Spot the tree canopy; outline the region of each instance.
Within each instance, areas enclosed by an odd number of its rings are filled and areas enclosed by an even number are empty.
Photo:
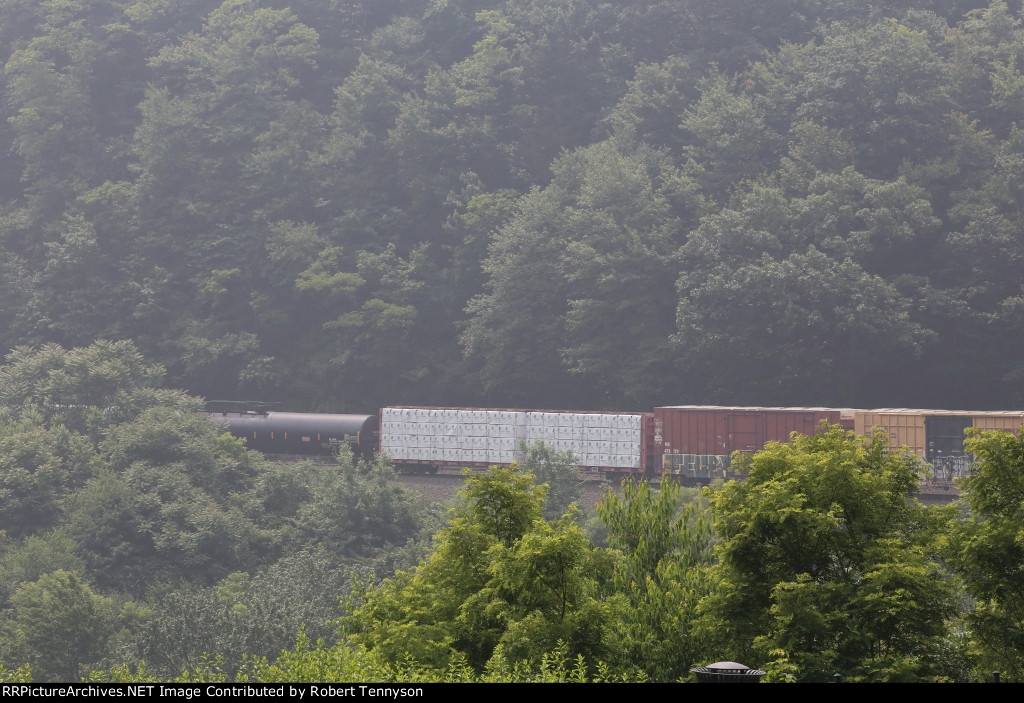
[[[393,469],[383,461],[356,461],[347,450],[333,464],[302,462],[280,467],[249,450],[201,411],[201,400],[163,388],[164,368],[146,362],[132,342],[101,342],[68,351],[55,344],[14,350],[0,369],[0,604],[0,664],[14,671],[27,662],[38,680],[76,681],[101,661],[149,662],[151,672],[169,677],[201,662],[203,653],[215,648],[236,671],[247,655],[271,656],[294,643],[299,630],[333,639],[338,599],[356,576],[364,579],[385,550],[418,550],[406,543],[420,533],[427,512],[419,499],[400,487],[388,484]]]
[[[1024,441],[1004,432],[976,432],[967,440],[967,448],[979,459],[976,468],[963,482],[965,519],[950,523],[952,536],[950,553],[958,571],[976,599],[972,610],[967,613],[967,619],[976,635],[975,645],[985,665],[1004,672],[1010,677],[1019,677],[1024,670],[1024,628],[1024,553],[1022,549],[1022,510],[1024,506]]]
[[[210,398],[261,397],[309,408],[371,411],[389,403],[622,409],[682,402],[772,405],[998,407],[1022,402],[1014,342],[1021,329],[1019,165],[1024,46],[1019,4],[996,0],[855,3],[796,0],[771,4],[664,0],[616,5],[589,0],[328,2],[78,0],[55,7],[8,2],[0,11],[3,171],[0,177],[0,348],[47,344],[84,348],[98,339],[129,339],[166,370],[171,384]]]
[[[606,654],[616,606],[600,596],[612,561],[592,546],[572,512],[553,522],[542,519],[541,508],[547,489],[534,483],[532,474],[496,468],[484,474],[468,477],[448,526],[436,536],[434,552],[411,572],[400,572],[377,588],[370,589],[343,625],[351,641],[396,662],[407,659],[442,668],[462,660],[478,671],[506,656],[514,661],[539,662],[542,656],[563,643],[569,656],[581,655],[593,665]]]
[[[735,661],[752,655],[768,661],[776,651],[785,653],[803,681],[827,681],[836,671],[851,679],[913,681],[957,674],[943,669],[941,649],[950,648],[948,623],[956,608],[955,590],[937,555],[935,534],[942,521],[914,499],[921,463],[887,448],[883,436],[859,438],[835,425],[819,435],[795,437],[790,444],[771,444],[745,462],[746,480],[727,483],[711,497],[715,528],[720,537],[714,592],[704,603],[709,625],[728,645]]]

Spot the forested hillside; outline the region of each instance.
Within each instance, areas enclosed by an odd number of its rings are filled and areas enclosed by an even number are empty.
[[[1022,405],[1024,176],[1024,40],[1019,3],[936,0],[929,2],[746,1],[446,0],[13,0],[0,5],[0,159],[0,348],[56,342],[70,348],[101,339],[132,339],[148,358],[166,365],[171,384],[210,398],[260,397],[305,409],[369,411],[385,403],[646,409],[659,402],[998,408]]]
[[[433,510],[409,492],[388,482],[395,475],[388,461],[356,462],[344,451],[336,463],[274,463],[249,450],[199,412],[201,400],[161,388],[163,368],[145,362],[130,342],[100,343],[68,351],[50,344],[37,351],[19,347],[0,369],[0,681],[10,670],[28,664],[36,681],[78,681],[95,666],[145,663],[152,675],[169,678],[216,656],[227,669],[237,670],[245,656],[272,657],[294,644],[301,628],[314,640],[336,641],[339,601],[359,582],[415,565],[434,527]]]

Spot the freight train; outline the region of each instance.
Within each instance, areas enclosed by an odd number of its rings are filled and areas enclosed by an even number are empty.
[[[859,410],[853,409],[776,407],[662,406],[650,412],[584,412],[541,410],[392,406],[382,408],[379,415],[277,413],[263,404],[247,408],[221,405],[208,408],[212,418],[225,423],[234,435],[245,438],[251,448],[270,453],[303,454],[329,454],[345,443],[358,455],[367,456],[374,451],[386,452],[404,472],[434,473],[439,469],[507,465],[517,460],[522,444],[542,441],[558,450],[570,450],[579,458],[581,470],[615,477],[638,473],[671,474],[684,483],[698,484],[729,477],[733,454],[760,451],[768,441],[788,441],[791,433],[814,434],[825,421],[865,435],[877,427],[886,431],[890,447],[906,451],[932,465],[937,478],[950,479],[964,474],[969,459],[963,452],[964,429],[971,427],[1019,433],[1024,422],[1024,411],[959,411],[892,409]]]

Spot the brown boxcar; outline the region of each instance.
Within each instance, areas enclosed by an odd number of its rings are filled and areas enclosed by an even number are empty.
[[[671,406],[655,407],[655,462],[668,472],[700,481],[727,475],[730,455],[735,451],[756,452],[769,441],[787,442],[792,433],[813,434],[817,432],[822,420],[853,430],[853,411],[848,409],[821,408],[772,407]]]

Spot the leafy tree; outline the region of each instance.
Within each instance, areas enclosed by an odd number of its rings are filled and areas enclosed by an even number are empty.
[[[261,460],[261,455],[247,451],[243,440],[231,436],[202,413],[194,412],[183,413],[173,407],[157,406],[143,411],[134,419],[109,430],[102,447],[111,468],[121,472],[144,465],[154,467],[174,466],[179,468],[191,483],[219,500],[225,501],[229,495],[245,487],[256,471],[256,466]]]
[[[57,437],[43,427],[28,420],[9,424],[0,435],[0,517],[7,531],[16,536],[52,526],[59,511],[59,500],[89,468],[89,464],[77,466],[60,456]],[[90,459],[90,454],[86,451],[85,458]]]
[[[740,661],[752,657],[768,661],[775,650],[783,650],[803,680],[826,680],[834,673],[870,680],[919,680],[952,674],[935,655],[948,646],[946,620],[955,610],[953,585],[935,555],[935,532],[941,516],[913,500],[921,467],[917,460],[888,450],[883,436],[857,438],[835,425],[815,436],[795,436],[791,444],[772,444],[742,462],[748,478],[726,484],[712,495],[715,529],[720,535],[715,591],[702,605],[709,618],[708,632],[719,632],[727,657]]]
[[[497,191],[487,191],[476,174],[464,174],[462,192],[450,199],[456,207],[446,220],[444,226],[445,239],[452,251],[451,268],[456,279],[452,295],[460,309],[466,301],[483,290],[484,276],[481,266],[486,257],[491,234],[505,224],[514,214],[518,193],[510,188]]]
[[[534,485],[532,475],[494,468],[486,474],[470,477],[448,527],[437,535],[435,551],[412,573],[400,572],[369,592],[344,622],[350,640],[395,664],[410,658],[430,667],[443,668],[462,659],[479,671],[500,651],[509,650],[517,657],[535,660],[561,640],[569,647],[569,654],[581,654],[589,661],[609,651],[608,625],[614,613],[614,605],[603,600],[600,585],[608,573],[608,560],[590,546],[583,531],[571,516],[550,524],[540,518],[545,487]]]
[[[299,276],[296,285],[302,289],[323,291],[333,307],[331,318],[322,323],[324,344],[317,354],[325,364],[337,371],[337,386],[323,388],[319,396],[327,403],[324,391],[330,390],[335,403],[339,397],[377,407],[398,398],[409,398],[410,394],[445,393],[444,382],[452,378],[451,372],[437,370],[437,381],[431,382],[432,370],[443,368],[448,357],[442,353],[453,340],[442,338],[447,316],[440,313],[450,307],[452,300],[441,292],[437,282],[440,276],[430,245],[417,246],[406,258],[399,255],[397,247],[389,244],[379,253],[364,251],[355,256],[354,273],[343,270],[352,266],[350,256],[346,265],[337,255],[328,262],[322,258]]]
[[[913,18],[901,22],[891,17],[863,28],[852,29],[847,25],[836,24],[823,38],[822,42],[809,51],[799,68],[801,76],[795,87],[799,103],[793,110],[802,117],[849,133],[857,149],[859,170],[874,176],[894,176],[902,160],[924,161],[944,146],[943,122],[935,116],[947,115],[952,107],[944,81],[944,66],[928,31],[933,27],[918,28]],[[946,23],[939,21],[940,38]]]
[[[467,627],[477,632],[492,632],[498,638],[494,653],[514,661],[534,663],[563,643],[571,655],[582,655],[591,666],[617,652],[609,624],[620,614],[621,603],[609,595],[602,582],[608,581],[612,561],[607,554],[592,547],[584,531],[571,514],[553,522],[538,521],[513,548],[492,547],[487,554],[492,561],[489,569],[490,579],[487,585],[463,604],[459,617]],[[493,654],[488,664],[493,665]]]
[[[857,401],[858,392],[869,369],[875,374],[882,358],[887,389],[904,382],[908,393],[919,380],[911,363],[928,352],[936,334],[921,323],[932,320],[920,314],[921,280],[909,277],[925,273],[912,253],[935,243],[940,222],[931,211],[926,192],[901,178],[890,182],[868,178],[844,164],[847,144],[833,132],[809,122],[794,129],[795,141],[783,166],[783,185],[756,184],[734,198],[732,206],[704,219],[682,248],[682,267],[677,284],[680,295],[677,320],[682,365],[712,393],[739,401],[767,394],[784,404],[789,398],[816,398],[825,403],[878,403],[870,397]],[[747,355],[742,364],[729,359],[732,352]],[[759,361],[749,364],[751,352]]]
[[[86,0],[70,3],[46,13],[46,18],[22,36],[17,48],[5,58],[5,93],[12,103],[13,113],[8,117],[14,134],[13,145],[24,166],[22,177],[29,205],[36,215],[46,218],[58,216],[74,197],[108,179],[123,175],[123,146],[118,142],[131,132],[122,111],[134,104],[138,94],[118,95],[108,87],[119,82],[121,87],[138,78],[144,66],[131,40],[118,25],[116,3]]]
[[[911,303],[896,286],[868,273],[852,260],[838,261],[812,247],[804,254],[792,254],[779,261],[764,253],[761,260],[699,276],[695,271],[681,276],[676,336],[684,363],[715,394],[741,401],[767,395],[781,403],[810,401],[835,404],[853,402],[867,391],[858,387],[884,357],[897,364],[921,354],[922,344],[933,336],[911,320]]]
[[[149,583],[158,576],[159,563],[149,517],[158,506],[157,502],[125,482],[122,476],[108,469],[99,471],[85,486],[68,497],[64,516],[67,532],[77,545],[77,552],[85,562],[93,579],[100,586],[134,594],[141,595]]]
[[[103,223],[95,223],[80,215],[67,217],[59,226],[60,235],[58,239],[45,245],[45,262],[31,280],[34,295],[23,315],[29,317],[40,335],[66,346],[87,345],[99,337],[116,338],[125,336],[137,304],[141,302],[126,279],[125,263],[121,254],[129,245],[123,236],[112,235],[101,227]]]
[[[348,447],[342,447],[337,466],[321,467],[309,490],[311,494],[308,500],[295,514],[304,537],[303,544],[317,545],[326,550],[342,556],[368,556],[385,547],[398,547],[415,535],[419,527],[422,508],[416,496],[406,489],[389,483],[395,474],[390,462],[381,457],[366,463],[357,463]]]
[[[462,515],[470,525],[479,526],[480,530],[508,548],[523,537],[537,519],[541,519],[540,506],[546,493],[544,488],[533,483],[530,475],[513,473],[510,469],[501,469],[476,477],[470,477],[460,495],[463,500]]]
[[[387,683],[402,681],[408,684],[444,683],[635,683],[643,680],[627,675],[620,675],[601,663],[593,672],[582,658],[570,659],[567,646],[561,645],[546,653],[536,663],[514,662],[498,655],[485,672],[478,673],[463,661],[456,661],[443,670],[426,667],[415,661],[407,660],[397,664],[386,661],[376,653],[341,642],[326,647],[322,642],[313,643],[301,632],[297,643],[292,649],[282,652],[274,663],[256,659],[238,673],[237,680],[265,683],[350,683],[354,682]],[[158,679],[143,665],[133,667],[125,665],[104,671],[93,671],[89,678],[90,682],[153,683],[166,679]],[[194,685],[201,682],[220,683],[229,679],[216,659],[181,672],[169,681]],[[26,682],[30,679],[27,665],[13,672],[0,667],[0,681]]]
[[[704,373],[670,343],[677,303],[704,280],[738,279],[767,252],[778,263],[816,248],[841,266],[848,259],[897,290],[895,316],[938,333],[937,345],[908,339],[865,363],[894,371],[869,383],[860,371],[852,384],[926,399],[938,391],[995,405],[1012,401],[1021,371],[1012,348],[1020,324],[1018,261],[1020,142],[1014,123],[1024,102],[1022,31],[1013,3],[966,0],[851,2],[651,0],[615,4],[581,0],[546,0],[520,5],[499,0],[258,2],[254,0],[75,0],[43,4],[11,0],[0,6],[0,155],[0,343],[84,345],[99,337],[131,338],[183,385],[206,396],[275,395],[309,407],[387,402],[471,404],[500,395],[505,403],[606,407],[671,402],[672,387],[735,398],[746,378],[699,389]],[[729,262],[691,256],[710,230],[736,233]],[[976,397],[964,380],[971,365],[991,368]],[[710,296],[701,301],[711,318],[730,302]],[[678,297],[665,295],[681,272],[689,279]],[[767,403],[779,385],[767,384],[753,402]],[[733,226],[736,211],[753,231]]]
[[[124,655],[131,662],[145,662],[148,671],[155,675],[171,677],[217,656],[225,670],[233,674],[242,671],[247,659],[274,658],[303,635],[329,646],[337,640],[336,618],[339,614],[339,601],[349,596],[356,581],[370,577],[366,569],[342,566],[325,551],[307,550],[284,558],[267,569],[252,576],[242,572],[231,574],[213,588],[184,587],[164,595],[151,605],[151,613],[133,635]]]
[[[65,529],[55,529],[27,536],[22,542],[9,545],[0,558],[0,603],[5,607],[10,605],[10,598],[22,584],[36,581],[43,575],[60,570],[78,574],[85,573],[86,566],[81,557],[76,551],[75,542]]]
[[[987,125],[999,134],[1004,134],[1017,119],[1014,109],[1020,98],[1021,23],[1004,1],[996,0],[965,14],[959,26],[945,38],[950,51],[951,88],[958,102],[971,117],[984,117]]]
[[[485,293],[472,299],[466,310],[472,316],[461,340],[469,358],[482,364],[482,375],[502,397],[548,398],[548,405],[568,396],[578,403],[608,404],[614,397],[640,403],[666,386],[665,372],[673,366],[669,338],[673,311],[661,291],[678,273],[672,258],[678,247],[680,231],[700,214],[703,203],[694,191],[694,183],[681,175],[662,154],[626,140],[610,140],[564,156],[553,165],[554,178],[549,186],[520,198],[516,213],[492,238],[490,252],[482,267],[489,278]]]
[[[974,468],[961,482],[965,512],[960,519],[952,522],[951,553],[958,572],[963,576],[968,592],[977,600],[968,615],[972,645],[980,656],[981,669],[987,673],[993,667],[1013,677],[1020,677],[1024,671],[1024,544],[1021,509],[1024,502],[1024,441],[1008,433],[973,431],[965,446],[976,458]]]
[[[152,303],[139,311],[139,327],[177,375],[187,377],[194,385],[227,394],[236,390],[240,371],[260,359],[258,337],[251,324],[250,292],[265,287],[260,257],[237,257],[240,251],[260,251],[268,225],[283,220],[299,221],[314,204],[299,193],[311,193],[307,155],[327,125],[302,93],[316,68],[319,35],[289,11],[265,8],[247,0],[228,0],[208,15],[201,31],[186,34],[174,45],[165,47],[148,62],[156,75],[139,106],[142,117],[132,144],[140,175],[136,180],[134,227],[143,233],[134,245],[133,278],[147,280]],[[195,313],[184,317],[176,313],[183,308]],[[155,329],[171,330],[170,334],[152,334]]]
[[[534,173],[555,158],[559,150],[577,148],[589,141],[589,129],[599,117],[600,106],[616,98],[632,67],[626,58],[601,46],[603,42],[614,43],[616,38],[611,6],[575,0],[547,0],[526,6],[507,3],[499,9],[477,13],[477,21],[484,25],[483,37],[474,45],[472,54],[449,70],[455,97],[448,106],[469,141],[481,143],[487,151],[506,154],[506,173]],[[495,171],[479,161],[469,167],[491,183]]]
[[[28,664],[22,666],[15,670],[9,669],[0,663],[0,682],[7,683],[32,683],[31,668]]]
[[[160,389],[165,370],[159,365],[147,363],[132,341],[100,341],[85,347],[67,350],[56,344],[48,344],[38,348],[18,347],[7,356],[5,365],[0,368],[0,404],[18,415],[34,410],[40,414],[44,426],[50,429],[62,426],[73,432],[83,434],[98,443],[107,427],[134,418],[144,409],[161,404],[180,409],[196,409],[198,405],[182,393]]]
[[[630,479],[622,483],[621,496],[610,492],[598,505],[599,515],[607,526],[609,546],[623,552],[624,558],[616,564],[613,575],[615,591],[627,600],[616,628],[623,650],[622,667],[635,667],[653,681],[674,681],[682,678],[709,652],[707,638],[698,628],[698,604],[713,588],[708,569],[713,562],[711,520],[704,505],[687,489],[670,480],[662,480],[658,491],[645,481],[637,482]]]
[[[554,520],[565,514],[571,505],[577,502],[583,495],[585,480],[579,469],[579,458],[570,450],[558,451],[553,446],[538,441],[528,444],[523,442],[520,447],[521,458],[518,463],[519,469],[533,475],[537,482],[548,485],[547,495],[543,507],[543,517],[548,520]]]
[[[3,624],[3,657],[6,663],[29,663],[35,680],[72,682],[79,680],[86,672],[86,665],[101,658],[105,647],[113,633],[111,621],[112,601],[95,594],[76,574],[57,570],[19,588],[12,598],[14,610]]]
[[[629,89],[605,120],[617,136],[634,138],[651,145],[671,148],[677,157],[685,139],[680,126],[680,116],[688,106],[696,100],[699,94],[697,85],[699,73],[684,59],[674,56],[659,64],[637,66],[634,79],[628,83]]]
[[[763,107],[756,104],[751,96],[736,91],[731,81],[723,76],[713,74],[700,85],[701,97],[683,113],[680,127],[683,131],[686,144],[682,150],[688,162],[687,170],[697,175],[705,193],[721,202],[741,180],[754,178],[773,163],[779,139],[767,125]]]
[[[97,483],[77,503],[72,522],[89,532],[87,520],[94,517],[99,523],[92,537],[84,536],[84,542],[94,550],[102,548],[96,538],[113,540],[109,546],[120,543],[120,557],[133,559],[137,568],[154,568],[168,576],[175,573],[187,579],[214,582],[234,570],[253,569],[257,556],[270,537],[262,533],[232,496],[247,491],[262,460],[258,454],[245,450],[243,442],[223,432],[205,415],[159,405],[141,412],[137,418],[110,429],[101,448],[111,469],[118,473],[128,490],[119,490],[106,499],[96,495]],[[109,501],[120,511],[105,516],[94,511],[96,500]],[[151,549],[155,549],[158,560],[145,559]]]

